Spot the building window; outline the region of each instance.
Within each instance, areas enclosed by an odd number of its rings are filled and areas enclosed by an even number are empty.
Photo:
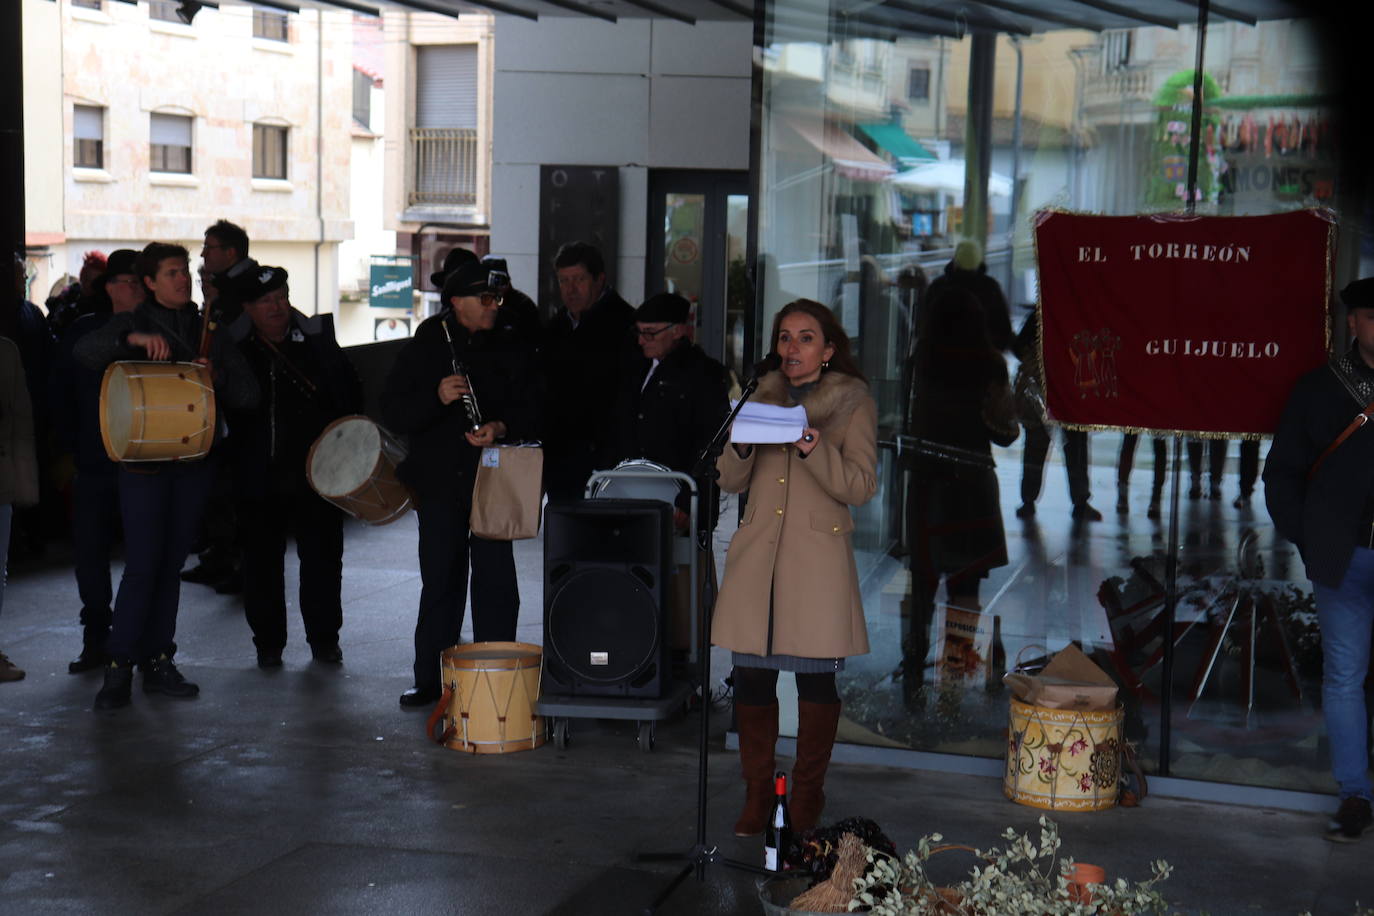
[[[289,41],[288,32],[288,21],[287,14],[281,13],[253,10],[253,36],[257,38],[285,42]]]
[[[470,206],[476,203],[478,176],[477,111],[478,75],[478,54],[476,44],[423,46],[417,49],[417,78],[414,126],[410,129],[412,181],[408,196],[408,205]]]
[[[152,171],[190,174],[192,170],[192,117],[154,113],[150,117],[150,167]]]
[[[914,101],[925,101],[929,100],[930,78],[930,69],[926,67],[914,67],[909,70],[908,91],[908,99]]]
[[[71,0],[71,6],[95,10],[102,10],[102,0]]]
[[[263,124],[253,124],[253,169],[252,174],[254,178],[286,180],[287,176],[287,142],[289,128],[280,126]]]
[[[365,128],[370,129],[370,109],[371,91],[373,87],[373,78],[365,72],[355,68],[353,72],[353,119]]]
[[[75,167],[99,169],[104,167],[103,156],[103,127],[104,111],[103,107],[75,105],[74,110],[74,140],[73,163]]]
[[[149,19],[186,24],[177,14],[179,4],[173,0],[148,0]]]
[[[1131,60],[1132,38],[1132,30],[1107,31],[1102,37],[1102,43],[1103,53],[1102,57],[1103,73],[1110,73],[1128,66]]]

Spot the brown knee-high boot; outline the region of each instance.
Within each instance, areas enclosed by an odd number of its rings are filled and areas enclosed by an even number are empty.
[[[735,711],[738,728],[741,769],[746,788],[745,805],[733,831],[736,836],[745,837],[761,834],[766,824],[774,797],[773,784],[775,761],[774,753],[778,730],[778,706],[776,702],[766,706],[736,704]]]
[[[796,758],[792,773],[792,795],[790,810],[794,832],[800,834],[816,826],[825,804],[823,786],[834,743],[842,703],[816,703],[798,700],[799,719]]]

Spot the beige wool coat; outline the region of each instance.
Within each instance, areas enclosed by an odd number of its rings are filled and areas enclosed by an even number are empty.
[[[837,658],[867,653],[869,649],[851,538],[854,527],[850,507],[865,504],[876,491],[876,405],[864,382],[849,375],[827,372],[804,400],[809,424],[820,432],[819,442],[805,459],[793,445],[758,445],[743,459],[728,445],[718,462],[721,489],[730,492],[750,491],[746,509],[726,555],[724,579],[713,614],[712,643],[735,651],[758,655],[781,654],[812,658]],[[774,371],[761,380],[754,401],[792,407],[782,372]]]

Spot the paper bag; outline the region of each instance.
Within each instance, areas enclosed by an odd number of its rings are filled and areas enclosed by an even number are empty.
[[[1005,675],[1004,680],[1016,697],[1026,703],[1047,708],[1098,711],[1115,709],[1118,690],[1116,683],[1075,645],[1070,644],[1056,654],[1039,674],[1015,672]]]
[[[484,447],[479,462],[473,492],[470,527],[473,534],[492,540],[513,540],[535,538],[538,533],[541,515],[542,449],[535,445]]]

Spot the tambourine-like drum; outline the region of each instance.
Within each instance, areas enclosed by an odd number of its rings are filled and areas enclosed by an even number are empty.
[[[501,754],[536,748],[545,743],[547,734],[544,718],[534,713],[539,694],[542,652],[539,646],[517,642],[485,642],[456,646],[443,651],[441,664],[443,693],[427,725],[429,735],[449,748],[477,754]],[[443,731],[436,735],[435,726],[443,725]]]
[[[646,476],[602,477],[592,485],[592,498],[639,499],[654,499],[674,504],[682,485],[676,478]],[[666,475],[673,473],[668,467],[644,458],[623,460],[614,467],[614,471],[660,472]]]
[[[1120,789],[1123,709],[1097,711],[1047,708],[1010,699],[1010,726],[1003,794],[1022,805],[1049,810],[1094,811],[1116,806]]]
[[[412,494],[399,480],[395,470],[405,456],[405,450],[388,432],[365,416],[349,415],[338,419],[328,425],[312,445],[306,459],[306,477],[311,486],[320,496],[366,524],[383,525],[402,517],[412,506]]]
[[[199,459],[207,455],[213,444],[216,421],[216,411],[212,380],[207,367],[195,363],[167,362],[118,361],[109,365],[104,373],[100,394],[100,419],[102,440],[110,460],[117,462],[137,462]]]

